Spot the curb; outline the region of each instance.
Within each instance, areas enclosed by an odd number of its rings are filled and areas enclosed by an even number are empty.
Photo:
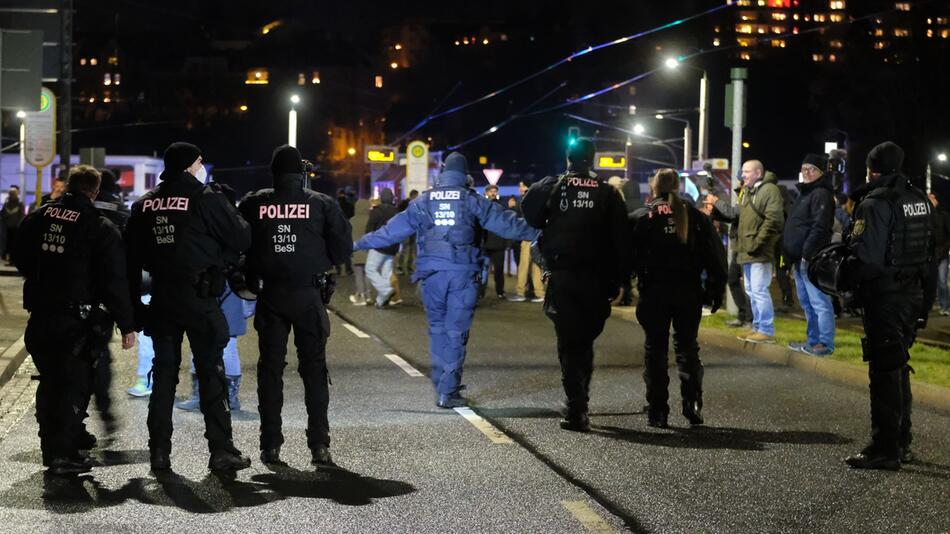
[[[27,354],[23,335],[0,354],[0,388],[7,383],[11,378],[25,359]]]
[[[808,373],[817,375],[835,382],[863,389],[868,388],[868,376],[866,367],[796,352],[784,347],[772,344],[757,344],[740,341],[732,336],[713,329],[700,327],[700,340],[723,349],[737,351],[776,364],[794,368]],[[912,388],[915,405],[920,405],[945,413],[950,413],[950,388],[917,381],[912,379]],[[612,315],[626,321],[636,322],[635,308],[624,308],[612,307]]]

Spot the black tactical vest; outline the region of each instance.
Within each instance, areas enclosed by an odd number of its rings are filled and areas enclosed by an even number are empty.
[[[27,306],[31,308],[58,307],[83,304],[98,304],[92,301],[95,291],[90,265],[93,246],[92,240],[99,221],[99,212],[89,203],[75,202],[68,196],[40,207],[38,231],[39,242],[31,245],[38,248],[36,272],[31,281],[31,289]]]
[[[133,238],[140,240],[140,246],[144,253],[144,268],[154,275],[161,276],[189,277],[197,274],[189,267],[190,263],[183,243],[193,227],[201,224],[200,218],[196,212],[199,196],[203,193],[205,186],[188,184],[181,181],[165,181],[156,189],[149,192],[136,203],[142,214],[142,232],[146,235],[137,235]]]
[[[602,267],[598,261],[604,255],[608,228],[607,199],[612,186],[593,177],[568,173],[560,177],[548,200],[548,221],[543,233],[542,250],[548,268],[554,270],[594,269]]]
[[[933,225],[932,206],[924,193],[910,184],[907,180],[903,179],[892,187],[885,187],[873,190],[867,198],[879,197],[888,201],[894,217],[893,225],[889,234],[885,261],[888,266],[900,270],[899,277],[904,278],[918,273],[921,268],[928,266],[933,262],[935,230]]]
[[[324,235],[326,225],[325,202],[321,201],[319,194],[309,190],[282,190],[264,189],[245,201],[249,206],[242,206],[242,211],[249,220],[252,231],[252,247],[248,256],[252,272],[264,280],[298,286],[311,285],[314,277],[332,268]]]

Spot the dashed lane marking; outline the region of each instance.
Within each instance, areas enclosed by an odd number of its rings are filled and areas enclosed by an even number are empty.
[[[468,421],[480,431],[487,436],[492,443],[499,444],[512,444],[515,442],[507,435],[499,430],[469,408],[465,407],[458,407],[453,409]]]
[[[411,377],[424,377],[423,373],[420,372],[398,355],[388,353],[383,355],[404,371]]]
[[[615,532],[607,522],[592,508],[585,501],[572,501],[564,500],[560,503],[590,532],[598,534],[614,534]]]
[[[344,321],[343,326],[357,337],[360,338],[370,338],[371,336],[367,334],[353,325],[345,322]]]

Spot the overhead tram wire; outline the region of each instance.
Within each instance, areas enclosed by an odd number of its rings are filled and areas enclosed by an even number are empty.
[[[549,91],[518,112],[508,117],[507,119],[471,138],[453,146],[448,147],[449,150],[456,150],[481,138],[494,133],[499,129],[507,124],[524,116],[531,109],[568,84],[564,80],[560,84]]]
[[[616,90],[653,75],[663,70],[662,68],[655,68],[625,80],[577,98],[567,100],[559,104],[528,113],[514,115],[490,128],[477,137],[483,137],[494,133],[515,120],[526,118],[562,109],[597,97]],[[756,42],[764,42],[776,39],[791,39],[837,26],[846,24],[850,24],[881,16],[896,11],[896,7],[852,19],[819,26],[795,33],[790,33],[756,38]],[[738,44],[729,46],[710,49],[704,49],[694,53],[677,57],[680,62],[710,54],[739,48]],[[934,0],[924,0],[920,3],[929,3]],[[463,146],[467,141],[462,144],[455,146]]]
[[[718,6],[690,16],[672,21],[657,27],[586,48],[561,59],[542,69],[507,85],[482,96],[439,113],[433,114],[421,121],[412,131],[416,130],[432,120],[455,113],[464,109],[489,100],[542,75],[552,71],[573,60],[606,48],[626,43],[685,23],[730,7],[730,3]]]

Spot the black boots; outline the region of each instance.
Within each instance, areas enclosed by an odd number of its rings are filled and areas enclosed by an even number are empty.
[[[208,467],[214,471],[234,471],[244,469],[250,467],[251,463],[251,459],[244,455],[232,445],[228,444],[211,452]]]
[[[312,453],[312,457],[311,464],[315,466],[336,466],[332,459],[328,446],[320,444],[315,446],[311,451]]]
[[[262,449],[260,457],[261,461],[265,464],[278,465],[285,465],[287,464],[280,459],[280,447],[275,447],[271,448]]]
[[[590,431],[589,415],[585,412],[573,413],[568,412],[560,422],[560,427],[566,430],[585,433]]]
[[[160,448],[150,449],[150,464],[152,472],[158,472],[167,471],[171,469],[170,459],[168,451]]]
[[[871,443],[859,453],[846,458],[845,462],[853,468],[864,469],[882,469],[895,470],[900,469],[902,455],[907,456],[908,460],[913,460],[913,455],[909,448],[910,440],[909,405],[909,391],[906,397],[903,390],[905,377],[908,371],[906,366],[898,369],[887,371],[869,370],[869,386],[871,406]],[[907,421],[904,422],[905,410]]]
[[[702,400],[695,401],[691,400],[683,400],[683,407],[682,414],[689,422],[693,426],[705,424],[702,415]]]

